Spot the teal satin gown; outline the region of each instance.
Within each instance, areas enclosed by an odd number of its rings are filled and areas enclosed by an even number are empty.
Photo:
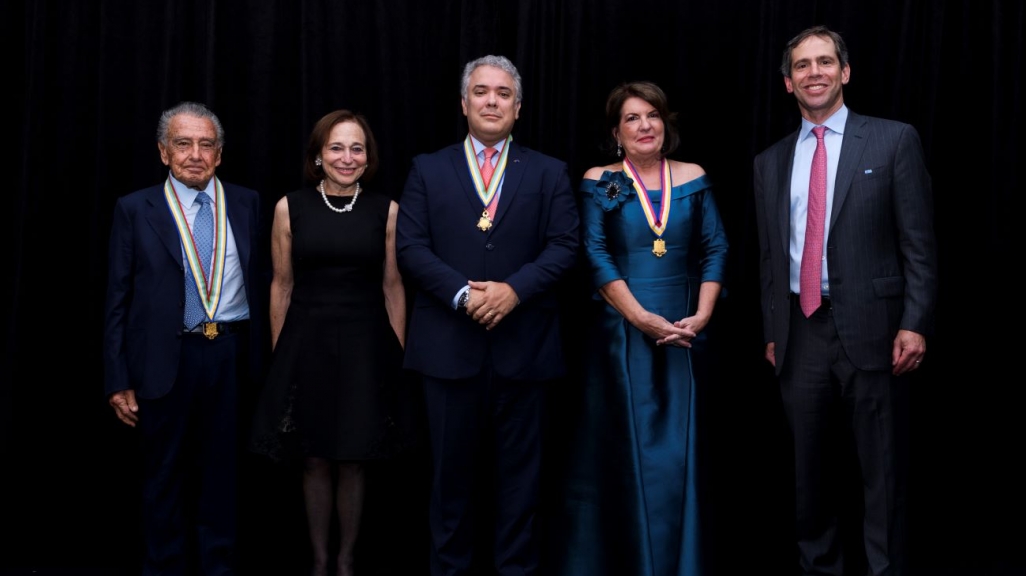
[[[584,396],[569,454],[555,573],[564,576],[699,576],[702,572],[699,520],[700,497],[697,486],[694,377],[693,355],[705,345],[701,334],[692,349],[657,345],[603,301],[586,357]],[[727,242],[706,175],[672,188],[669,223],[663,236],[667,252],[660,258],[653,254],[654,233],[650,230],[637,195],[622,174],[606,172],[599,181],[583,180],[582,215],[585,247],[596,288],[621,278],[644,308],[674,322],[695,313],[700,283],[705,281],[724,282]],[[661,191],[648,193],[658,214]],[[608,187],[609,182],[620,181],[619,191]]]

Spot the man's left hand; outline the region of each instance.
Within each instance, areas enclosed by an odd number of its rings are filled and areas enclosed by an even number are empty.
[[[924,335],[908,330],[899,330],[894,340],[892,352],[892,374],[897,375],[906,373],[919,367],[925,355],[926,346]]]
[[[492,329],[519,304],[519,299],[512,287],[506,283],[489,281],[485,282],[469,281],[470,295],[467,306],[467,314],[488,330]]]

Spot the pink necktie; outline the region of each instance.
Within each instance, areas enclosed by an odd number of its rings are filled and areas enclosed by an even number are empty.
[[[800,269],[800,302],[801,308],[806,317],[811,316],[821,305],[822,259],[826,210],[827,168],[824,138],[825,126],[813,127],[813,132],[817,139],[817,143],[812,162],[809,188],[805,240]]]
[[[496,149],[489,147],[484,150],[485,159],[483,164],[481,167],[481,174],[485,188],[487,189],[494,171],[494,168],[492,164],[492,158],[496,152]],[[486,207],[489,217],[489,219],[494,220],[495,214],[495,208],[497,203],[497,199],[493,198],[493,201]]]

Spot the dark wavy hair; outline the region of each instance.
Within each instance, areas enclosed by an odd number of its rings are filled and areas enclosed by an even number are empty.
[[[310,182],[316,182],[324,177],[324,172],[321,166],[316,165],[316,160],[329,137],[332,130],[336,125],[346,122],[353,122],[360,126],[365,135],[367,156],[368,161],[361,180],[370,180],[377,171],[379,160],[378,150],[375,138],[366,119],[361,115],[345,109],[340,109],[324,115],[315,125],[311,133],[304,163],[304,176]]]
[[[670,154],[677,149],[680,143],[680,137],[676,126],[677,114],[669,110],[667,98],[662,89],[652,82],[640,81],[620,84],[611,91],[606,101],[606,116],[609,134],[607,142],[607,149],[611,154],[616,148],[616,140],[612,135],[614,130],[619,126],[624,102],[632,97],[638,97],[650,104],[659,112],[664,124],[664,140],[661,151],[664,156]]]
[[[843,69],[848,63],[849,56],[845,41],[839,34],[827,28],[826,26],[818,25],[802,31],[788,42],[783,52],[782,64],[780,70],[785,77],[791,78],[791,62],[793,50],[801,43],[808,38],[814,36],[829,38],[833,42],[838,60],[839,67]]]

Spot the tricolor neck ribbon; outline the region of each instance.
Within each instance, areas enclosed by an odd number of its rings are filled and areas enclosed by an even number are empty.
[[[640,200],[642,209],[650,228],[657,237],[661,237],[666,229],[671,206],[671,195],[672,181],[669,164],[664,157],[661,164],[661,178],[660,213],[657,215],[647,189],[633,164],[625,158],[622,169],[633,182],[634,187]]]
[[[223,279],[227,238],[227,215],[223,186],[215,175],[215,228],[214,233],[215,243],[209,272],[204,270],[196,250],[195,241],[182,207],[180,199],[169,176],[164,188],[165,199],[175,221],[190,270],[196,285],[200,300],[203,304],[208,320],[212,321],[219,304]]]
[[[484,207],[488,207],[494,199],[506,167],[512,136],[507,137],[497,164],[487,188],[484,183],[471,137],[468,133],[464,143],[464,147],[467,164],[477,193]]]

